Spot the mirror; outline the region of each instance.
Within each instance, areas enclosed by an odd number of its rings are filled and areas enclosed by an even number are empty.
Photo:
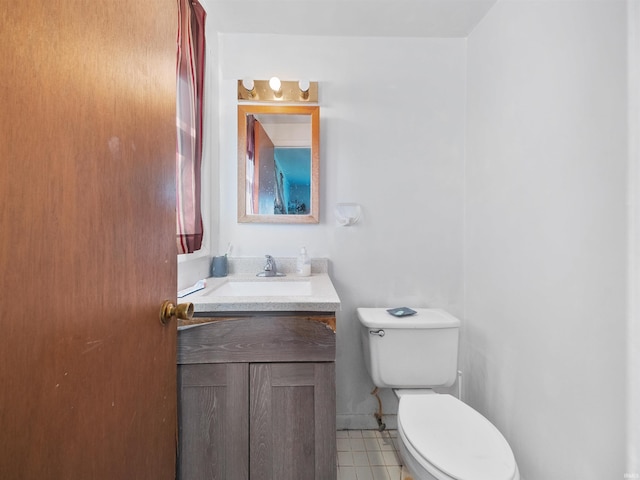
[[[238,105],[238,221],[242,223],[319,223],[319,106],[288,106]]]

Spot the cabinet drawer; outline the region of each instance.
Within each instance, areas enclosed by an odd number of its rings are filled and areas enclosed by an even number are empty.
[[[300,361],[323,362],[335,361],[335,333],[325,320],[331,317],[323,316],[320,322],[312,316],[291,316],[274,314],[243,317],[208,318],[209,323],[178,331],[177,364],[243,362],[296,362]]]

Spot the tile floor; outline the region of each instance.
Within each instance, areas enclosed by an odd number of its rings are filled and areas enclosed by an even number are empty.
[[[338,430],[337,434],[338,480],[402,480],[403,474],[397,443],[397,432],[393,430],[381,432],[370,430]]]

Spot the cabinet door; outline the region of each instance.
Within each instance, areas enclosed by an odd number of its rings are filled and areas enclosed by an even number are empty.
[[[333,362],[320,363],[256,363],[250,365],[250,480],[291,480],[308,479],[327,480],[336,478],[335,407],[335,367]]]
[[[179,431],[178,480],[248,480],[248,435],[249,431],[248,418],[248,363],[235,364],[199,364],[179,366]]]

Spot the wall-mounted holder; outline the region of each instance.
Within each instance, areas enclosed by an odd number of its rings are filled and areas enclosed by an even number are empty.
[[[306,103],[318,103],[318,82],[313,82],[305,80],[295,81],[282,81],[276,77],[273,77],[269,80],[258,80],[248,79],[238,80],[237,88],[239,101],[258,102]]]
[[[335,210],[336,223],[340,226],[350,226],[356,224],[360,220],[361,212],[361,205],[354,203],[340,203],[336,205]]]

